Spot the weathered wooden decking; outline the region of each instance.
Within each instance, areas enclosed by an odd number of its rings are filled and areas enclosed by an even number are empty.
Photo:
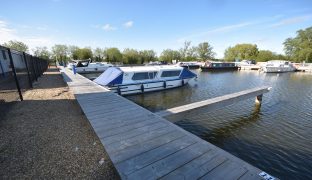
[[[161,117],[126,99],[118,95],[113,93],[89,80],[79,75],[75,75],[71,72],[66,70],[61,70],[65,80],[74,93],[77,100],[97,135],[103,144],[105,148],[122,179],[228,179],[263,179],[258,175],[262,171],[215,146],[186,131]]]

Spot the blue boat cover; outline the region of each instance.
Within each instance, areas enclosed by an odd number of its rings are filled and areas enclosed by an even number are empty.
[[[180,75],[180,79],[185,79],[197,77],[197,75],[186,68],[183,68],[182,73]]]

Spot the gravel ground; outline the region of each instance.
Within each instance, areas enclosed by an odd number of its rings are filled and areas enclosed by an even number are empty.
[[[19,179],[23,178],[32,179],[43,179],[47,178],[60,179],[120,179],[101,143],[84,115],[69,89],[64,82],[59,72],[55,69],[51,69],[34,84],[34,89],[28,91],[24,93],[24,97],[25,101],[12,103],[8,104],[0,109],[0,179]]]

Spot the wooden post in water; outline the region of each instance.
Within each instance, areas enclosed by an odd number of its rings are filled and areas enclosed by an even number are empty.
[[[262,101],[263,94],[256,96],[255,102],[257,105],[261,105]]]

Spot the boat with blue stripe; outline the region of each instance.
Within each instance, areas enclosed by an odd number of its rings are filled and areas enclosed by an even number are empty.
[[[154,91],[169,89],[182,86],[187,84],[190,80],[195,78],[198,76],[186,68],[174,65],[166,65],[162,66],[144,66],[122,67],[111,67],[94,80],[97,84],[107,87],[112,91],[117,93],[121,95],[136,94]]]

